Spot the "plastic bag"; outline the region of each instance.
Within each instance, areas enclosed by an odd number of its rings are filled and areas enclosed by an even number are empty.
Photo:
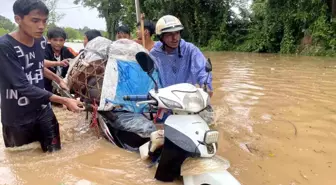
[[[148,138],[152,132],[156,131],[156,128],[153,122],[149,120],[141,114],[136,113],[124,112],[116,112],[117,118],[115,121],[111,122],[112,126],[117,129],[121,130],[135,133],[144,138]]]

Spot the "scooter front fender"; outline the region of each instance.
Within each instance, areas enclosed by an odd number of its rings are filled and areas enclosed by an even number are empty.
[[[204,139],[206,131],[209,131],[210,129],[207,123],[198,115],[170,115],[166,120],[164,124],[165,137],[184,150],[190,153],[192,153],[196,156],[203,157],[211,157],[215,155],[217,148],[215,142],[209,145],[205,144]]]

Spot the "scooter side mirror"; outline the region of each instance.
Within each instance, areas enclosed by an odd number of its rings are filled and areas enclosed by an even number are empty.
[[[208,58],[206,65],[206,72],[208,73],[212,71],[212,64],[210,58]]]
[[[154,70],[154,61],[152,59],[147,53],[143,52],[138,52],[135,57],[136,57],[137,62],[138,62],[141,67],[143,71],[147,72],[148,74],[152,74]]]
[[[154,62],[150,56],[147,53],[143,52],[138,52],[135,57],[137,61],[141,67],[143,71],[147,72],[148,76],[152,79],[155,85],[155,92],[158,93],[158,85],[156,81],[154,79],[152,75],[152,74],[154,71]]]

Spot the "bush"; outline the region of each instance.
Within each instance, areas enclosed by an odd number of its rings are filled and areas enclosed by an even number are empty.
[[[10,31],[7,30],[3,28],[0,28],[0,36],[2,36],[10,32]]]

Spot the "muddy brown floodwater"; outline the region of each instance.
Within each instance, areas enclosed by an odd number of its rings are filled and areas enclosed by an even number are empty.
[[[212,60],[214,68],[214,84],[215,92],[212,101],[216,110],[216,127],[221,133],[218,154],[231,162],[230,172],[244,185],[336,185],[336,59],[328,58],[285,56],[266,54],[228,53],[206,53]],[[24,150],[9,151],[5,148],[1,136],[0,143],[0,184],[25,184],[34,185],[38,184],[57,185],[88,181],[94,184],[108,184],[112,185],[125,184],[165,184],[153,180],[154,169],[147,168],[145,163],[140,160],[137,154],[125,151],[113,146],[103,139],[97,139],[93,131],[81,135],[74,129],[78,123],[84,123],[84,115],[77,115],[58,108],[55,110],[60,121],[63,145],[63,151],[53,154],[43,154],[35,144]],[[170,184],[182,184],[178,181]]]

